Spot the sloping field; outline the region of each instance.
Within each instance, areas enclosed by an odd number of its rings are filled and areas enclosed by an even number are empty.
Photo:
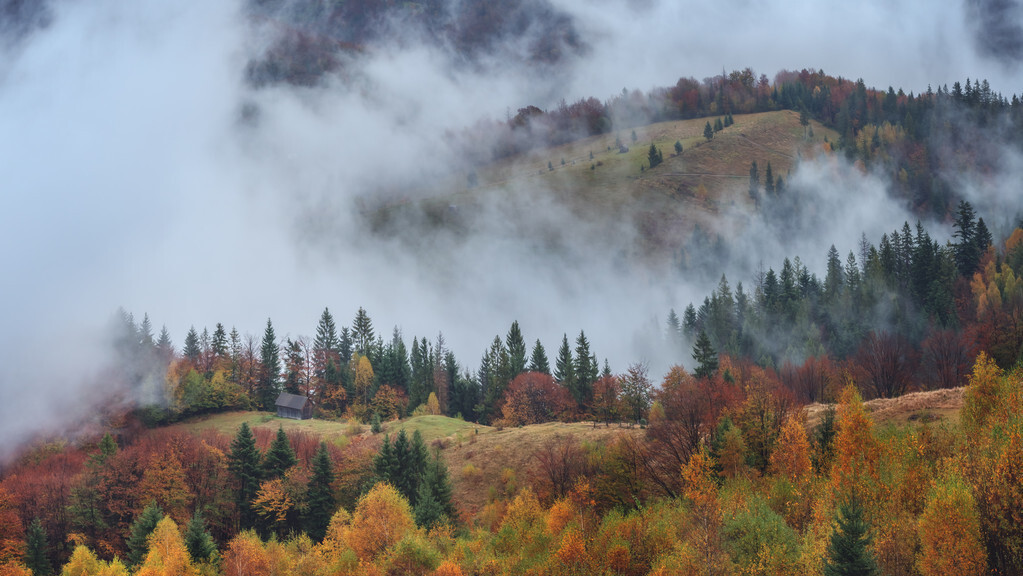
[[[958,422],[959,412],[962,407],[964,387],[911,393],[896,398],[888,399],[876,399],[865,402],[864,406],[876,425],[894,424],[899,425],[915,421],[941,421]],[[813,426],[819,422],[824,411],[831,405],[816,403],[806,407],[808,425]]]

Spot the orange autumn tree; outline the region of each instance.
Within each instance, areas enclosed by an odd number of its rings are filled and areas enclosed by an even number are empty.
[[[346,535],[347,543],[356,553],[361,560],[371,561],[378,555],[398,542],[408,533],[414,529],[414,525],[411,508],[407,500],[392,486],[385,482],[379,482],[369,492],[359,499],[352,517],[350,527]]]
[[[813,502],[811,487],[813,479],[809,440],[802,419],[795,415],[790,415],[783,426],[775,448],[771,455],[769,468],[772,473],[778,476],[776,484],[776,497],[772,499],[772,506],[782,514],[788,524],[798,529],[803,529],[810,516]]]
[[[682,480],[685,498],[692,503],[693,546],[700,557],[702,568],[701,574],[712,575],[726,572],[730,562],[722,548],[720,535],[722,520],[722,515],[718,499],[717,486],[713,478],[712,462],[705,446],[701,446],[682,470]]]
[[[938,482],[930,491],[925,508],[918,521],[918,530],[921,548],[918,568],[923,576],[942,576],[955,573],[960,576],[982,576],[987,573],[986,554],[981,538],[979,517],[971,490],[961,478],[953,477]]]
[[[877,472],[877,463],[880,449],[877,441],[872,432],[872,423],[867,415],[861,398],[855,387],[850,384],[842,391],[837,413],[837,430],[834,442],[834,460],[831,473],[832,487],[836,494],[847,497],[854,496],[864,503],[873,501],[872,491],[876,488]]]
[[[252,530],[240,533],[228,543],[227,548],[223,555],[221,565],[224,571],[225,576],[271,576],[271,560],[261,540]]]
[[[141,481],[138,487],[140,492],[139,502],[147,502],[156,501],[163,510],[178,523],[186,523],[190,516],[189,507],[194,497],[188,487],[183,469],[176,450],[172,449],[168,454],[154,453],[150,456],[148,465],[144,471]]]
[[[149,538],[149,549],[144,562],[137,572],[135,576],[186,576],[199,575],[191,560],[178,527],[171,517],[167,516],[158,522],[152,534]]]
[[[972,437],[983,428],[996,410],[999,400],[999,393],[1001,385],[1002,371],[995,363],[993,359],[983,351],[977,356],[973,370],[969,377],[969,383],[964,392],[963,406],[961,412],[961,420],[963,427],[968,433],[968,437]]]

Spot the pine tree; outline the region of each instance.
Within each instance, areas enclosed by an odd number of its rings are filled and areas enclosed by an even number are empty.
[[[272,323],[269,317],[261,345],[261,365],[260,369],[258,401],[262,410],[273,410],[277,399],[281,392],[280,387],[280,376],[281,372],[280,353]]]
[[[775,186],[775,182],[772,167],[769,160],[765,171],[765,185],[764,183],[765,194],[770,197],[775,195],[776,191]]]
[[[713,139],[714,133],[712,126],[708,120],[704,129],[703,134],[705,138],[708,142]]]
[[[26,545],[24,559],[25,566],[31,570],[33,575],[40,576],[48,576],[53,573],[48,551],[48,544],[46,531],[38,517],[34,518],[26,532]]]
[[[661,163],[663,159],[663,155],[656,147],[652,142],[648,152],[648,160],[650,168],[654,168]]]
[[[715,121],[713,129],[715,133],[716,132],[723,130],[724,126],[721,118],[719,116]]]
[[[592,398],[592,387],[599,373],[599,365],[591,354],[588,340],[582,330],[576,340],[574,374],[575,372],[575,386],[569,390],[580,407],[586,407]]]
[[[154,500],[149,503],[138,517],[133,521],[129,531],[129,537],[126,543],[128,550],[127,557],[128,565],[132,567],[137,566],[144,560],[149,549],[149,537],[153,532],[157,524],[163,517],[163,512]]]
[[[312,463],[312,476],[309,481],[307,492],[306,532],[314,541],[319,542],[323,539],[329,522],[335,511],[336,503],[335,497],[332,487],[335,477],[332,463],[325,443],[322,441]]]
[[[509,380],[513,379],[526,370],[526,346],[519,325],[517,321],[513,321],[505,340],[509,358]]]
[[[297,458],[288,438],[282,427],[279,427],[277,434],[274,440],[271,444],[263,460],[263,479],[274,479],[282,476],[293,466],[297,463]]]
[[[238,482],[238,491],[236,495],[236,503],[240,512],[241,525],[243,529],[251,528],[254,524],[256,518],[251,505],[259,489],[262,477],[261,454],[256,446],[255,439],[247,423],[243,422],[235,438],[232,442],[228,465],[229,470]]]
[[[186,336],[182,353],[185,358],[191,363],[193,367],[198,367],[200,364],[201,350],[199,344],[199,339],[198,334],[193,325],[189,330]]]
[[[228,343],[226,330],[222,323],[218,322],[212,337],[211,347],[211,351],[214,357],[216,363],[226,361],[228,357]]]
[[[538,372],[546,374],[550,374],[550,367],[548,358],[542,345],[539,339],[537,339],[532,350],[528,371]]]
[[[186,527],[183,537],[184,542],[190,557],[197,562],[209,562],[215,560],[218,552],[216,543],[209,532],[199,510],[196,510]]]
[[[871,539],[868,533],[869,527],[863,516],[862,506],[855,498],[840,505],[836,528],[831,537],[824,569],[825,576],[873,576],[881,573],[869,548]]]
[[[567,334],[563,334],[563,340],[556,359],[554,376],[557,381],[570,390],[574,388],[575,384],[575,372],[571,349],[567,338]]]
[[[683,151],[683,146],[679,139],[675,142],[674,147],[676,154],[677,155],[681,155]]]
[[[415,518],[418,525],[425,528],[431,528],[439,523],[443,523],[454,516],[454,510],[451,499],[452,491],[446,467],[436,454],[429,462],[419,485],[417,496],[417,503],[414,509]]]
[[[705,331],[701,330],[696,342],[693,347],[693,355],[694,361],[698,364],[694,373],[698,378],[708,378],[712,376],[717,372],[718,366],[718,357]]]
[[[353,321],[352,332],[352,336],[354,348],[354,352],[364,356],[370,356],[371,348],[375,339],[372,322],[364,308],[360,307]]]
[[[157,355],[164,364],[169,364],[174,356],[174,348],[168,331],[165,325],[163,325],[159,337],[156,343],[156,349]]]
[[[383,443],[378,453],[374,458],[374,470],[377,476],[380,480],[395,484],[395,479],[399,473],[397,460],[392,447],[389,435],[385,435]]]
[[[956,262],[960,275],[967,278],[971,277],[977,266],[981,255],[976,237],[976,229],[975,214],[972,205],[965,201],[960,201],[957,210],[957,215],[953,224],[955,229],[953,236],[958,239],[954,245]]]

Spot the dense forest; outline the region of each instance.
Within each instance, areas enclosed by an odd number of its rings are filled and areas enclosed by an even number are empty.
[[[1019,363],[1023,349],[1023,226],[997,233],[938,173],[962,166],[981,172],[996,168],[986,132],[1009,133],[1022,122],[1023,108],[974,80],[918,95],[876,90],[819,72],[780,73],[773,84],[748,70],[645,93],[626,91],[603,104],[592,98],[548,112],[533,108],[459,136],[490,158],[660,119],[721,116],[791,108],[834,128],[842,137],[827,148],[893,178],[894,192],[922,215],[952,222],[954,236],[941,245],[920,222],[850,247],[829,248],[824,278],[812,274],[796,255],[731,286],[726,277],[701,303],[668,312],[660,334],[675,363],[661,378],[639,362],[615,370],[572,328],[550,350],[512,320],[507,333],[479,343],[480,360],[457,358],[442,337],[382,332],[362,307],[345,326],[325,307],[310,337],[278,337],[270,318],[258,337],[221,325],[189,330],[178,347],[166,329],[121,310],[113,322],[115,362],[105,374],[107,396],[95,419],[109,432],[38,443],[4,466],[0,480],[0,570],[9,574],[830,574],[1023,574],[1023,454]],[[452,496],[452,476],[472,473],[445,468],[443,442],[427,444],[418,432],[382,433],[384,423],[423,415],[446,416],[502,428],[577,420],[624,430],[611,442],[592,445],[564,437],[533,455],[533,470],[490,487],[485,507],[469,511]],[[347,422],[354,432],[342,442],[325,442],[311,434],[238,428],[233,435],[186,432],[166,424],[233,409],[271,411],[281,391],[310,396],[320,418]],[[861,398],[892,398],[911,391],[964,387],[963,407],[954,419],[875,428]],[[768,211],[786,207],[786,191],[778,176],[752,167],[748,193]],[[815,401],[838,404],[810,420],[803,406]]]

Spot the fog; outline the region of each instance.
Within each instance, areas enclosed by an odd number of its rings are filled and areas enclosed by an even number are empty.
[[[871,2],[838,6],[813,1],[685,3],[646,0],[557,1],[553,4],[573,18],[585,47],[555,66],[538,67],[521,58],[521,46],[500,47],[469,67],[442,45],[419,42],[414,34],[367,49],[313,86],[269,85],[257,89],[245,81],[245,66],[273,41],[274,22],[252,22],[241,2],[95,0],[50,2],[48,14],[25,25],[1,27],[0,60],[0,307],[0,385],[10,398],[0,409],[0,452],[75,416],[74,407],[104,396],[105,328],[118,306],[168,328],[178,349],[190,325],[212,327],[218,322],[258,336],[269,316],[280,336],[311,335],[325,305],[347,326],[358,307],[366,307],[380,335],[398,324],[406,337],[443,335],[463,365],[474,370],[489,341],[518,319],[529,342],[540,337],[552,358],[562,334],[586,330],[594,353],[621,371],[632,361],[666,363],[650,333],[668,311],[702,299],[711,284],[623,263],[620,249],[635,234],[627,221],[583,221],[538,189],[513,191],[527,197],[528,214],[514,213],[495,198],[461,235],[423,229],[416,246],[369,231],[365,202],[387,198],[415,200],[419,185],[465,167],[445,134],[532,103],[544,108],[589,95],[604,99],[622,89],[672,85],[679,76],[705,77],[749,66],[765,74],[805,67],[915,92],[968,77],[989,78],[994,89],[1009,93],[1019,89],[1019,50],[1010,40],[1017,4],[1001,2],[1001,36],[989,39],[983,29],[992,19],[987,3]],[[834,243],[844,255],[865,231],[871,239],[913,217],[888,196],[885,180],[837,165],[807,163],[794,177],[799,185],[821,191],[820,201],[799,220],[781,227],[741,213],[724,215],[721,229],[735,228],[733,250],[749,256],[720,266],[733,282],[750,282],[756,262],[777,267],[784,257],[799,254],[812,271],[823,270],[826,247]]]

